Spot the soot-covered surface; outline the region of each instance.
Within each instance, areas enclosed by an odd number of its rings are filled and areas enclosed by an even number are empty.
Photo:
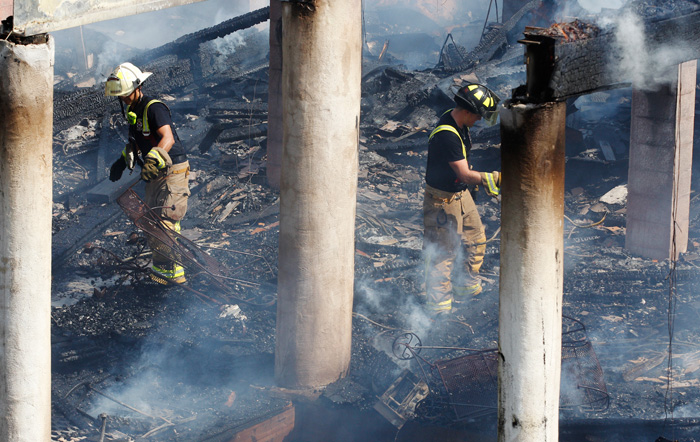
[[[519,49],[505,49],[503,59],[481,63],[475,71],[450,76],[434,71],[413,71],[368,59],[364,72],[356,240],[356,267],[352,362],[348,376],[320,392],[291,392],[276,387],[273,380],[279,195],[265,186],[266,70],[222,81],[222,75],[188,85],[166,96],[193,167],[192,194],[182,233],[230,269],[226,291],[202,274],[190,273],[187,287],[161,287],[147,279],[149,253],[142,235],[113,203],[90,201],[84,196],[105,178],[105,171],[122,146],[120,115],[92,116],[55,136],[54,236],[56,245],[53,284],[53,440],[72,441],[191,441],[222,440],[266,416],[274,416],[293,403],[297,411],[296,426],[286,441],[424,440],[438,435],[443,440],[495,440],[495,413],[481,413],[459,420],[436,370],[436,364],[498,346],[499,202],[481,193],[477,201],[489,242],[483,270],[485,292],[459,307],[449,319],[437,322],[424,314],[420,301],[422,273],[422,206],[426,139],[439,114],[449,106],[448,89],[464,81],[485,80],[504,97],[525,79]],[[689,442],[697,439],[695,417],[699,415],[698,276],[700,211],[692,198],[689,249],[675,265],[635,257],[624,251],[625,211],[624,187],[627,171],[630,89],[593,94],[568,103],[564,315],[585,326],[585,339],[591,343],[603,374],[609,407],[574,406],[561,410],[561,441],[653,441],[659,436]],[[373,409],[377,399],[405,368],[428,383],[432,392],[399,431]],[[478,127],[472,132],[475,145],[470,160],[479,171],[500,169],[499,130]],[[393,350],[395,339],[410,332],[426,346],[418,357],[401,361]],[[606,158],[601,142],[610,144],[616,159]],[[252,54],[261,38],[251,38],[246,54]],[[568,391],[577,387],[567,378],[561,387]],[[494,410],[495,395],[483,399]],[[176,58],[159,63],[183,66]],[[95,221],[107,217],[106,226]]]

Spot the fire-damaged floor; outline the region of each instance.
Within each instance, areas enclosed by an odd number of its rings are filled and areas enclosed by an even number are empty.
[[[378,154],[367,147],[388,134],[386,128],[366,133],[361,150],[357,216],[357,241],[353,357],[348,377],[319,392],[297,392],[276,388],[273,380],[278,216],[278,194],[257,183],[265,171],[247,172],[248,160],[237,164],[190,150],[195,175],[190,212],[183,223],[185,235],[230,270],[225,291],[205,273],[190,273],[187,287],[162,287],[147,279],[148,253],[143,234],[122,214],[64,261],[54,274],[53,345],[53,440],[229,441],[243,431],[274,418],[274,428],[289,440],[425,440],[426,431],[462,440],[488,440],[494,438],[496,397],[491,350],[496,347],[498,322],[499,202],[481,193],[477,200],[490,239],[484,266],[485,292],[464,304],[447,321],[433,322],[421,311],[421,204],[425,149]],[[616,199],[616,187],[625,183],[625,161],[572,161],[568,163],[564,313],[565,343],[590,346],[580,360],[583,370],[562,378],[562,395],[570,399],[561,412],[562,440],[609,441],[653,440],[662,435],[684,441],[696,440],[700,411],[700,353],[696,324],[700,318],[698,206],[693,198],[689,250],[671,270],[668,263],[631,257],[624,249],[624,200]],[[74,197],[56,205],[56,235],[72,223],[81,224],[81,214],[92,206],[105,213],[117,203],[96,204]],[[486,170],[499,168],[498,133],[485,131],[477,140],[471,162]],[[389,399],[427,396],[415,406]],[[195,120],[183,123],[183,133],[196,132]],[[603,377],[581,390],[599,370]],[[667,362],[671,332],[673,363]],[[228,217],[221,213],[234,205]]]
[[[348,376],[320,391],[290,391],[274,385],[274,365],[279,194],[265,186],[267,73],[253,56],[250,66],[193,81],[178,90],[163,89],[192,166],[192,195],[182,234],[226,269],[222,279],[214,277],[204,267],[190,266],[185,287],[163,287],[148,279],[149,252],[143,232],[126,216],[115,199],[132,184],[137,195],[143,191],[134,174],[120,187],[105,180],[105,171],[123,147],[124,124],[116,106],[108,116],[85,115],[82,122],[57,118],[54,157],[54,215],[52,441],[230,441],[234,440],[341,441],[496,440],[496,397],[495,350],[498,338],[499,202],[480,191],[477,201],[489,240],[483,270],[485,292],[457,307],[453,315],[436,323],[422,310],[422,206],[427,136],[440,113],[449,107],[448,87],[464,81],[484,80],[504,98],[525,79],[521,47],[506,50],[497,64],[484,63],[469,74],[444,75],[368,61],[364,69],[356,229],[356,266],[352,361]],[[674,265],[633,256],[624,250],[625,207],[631,90],[623,89],[593,94],[570,102],[567,123],[567,154],[561,416],[561,441],[700,441],[700,339],[700,209],[696,192],[692,193],[688,250]],[[500,169],[500,136],[497,127],[473,129],[474,148],[470,160],[477,170]],[[188,70],[170,57],[155,67]],[[256,47],[248,43],[248,58]]]

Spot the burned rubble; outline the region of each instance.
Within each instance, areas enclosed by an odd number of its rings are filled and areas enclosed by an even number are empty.
[[[52,330],[53,366],[53,441],[224,441],[268,418],[279,417],[280,440],[420,440],[429,431],[470,440],[495,440],[496,408],[494,354],[498,342],[499,202],[480,191],[477,201],[488,239],[483,271],[485,292],[459,307],[451,320],[438,324],[422,313],[422,206],[427,137],[439,114],[450,106],[450,89],[469,80],[488,81],[503,98],[525,80],[521,46],[505,37],[512,30],[502,27],[470,56],[478,58],[469,70],[437,64],[436,69],[410,70],[398,60],[381,61],[369,56],[363,67],[362,112],[357,203],[353,354],[349,375],[319,392],[288,391],[274,386],[275,314],[279,194],[265,185],[267,102],[266,38],[249,29],[244,59],[221,57],[207,44],[196,54],[180,55],[176,44],[150,66],[163,77],[154,87],[166,95],[192,167],[190,207],[181,234],[227,270],[223,283],[204,271],[192,275],[186,287],[161,287],[147,279],[149,254],[143,233],[125,214],[115,198],[128,189],[103,188],[107,166],[123,145],[124,126],[118,107],[100,97],[99,87],[58,94],[54,141],[54,252]],[[669,424],[681,441],[698,441],[700,362],[697,331],[700,246],[700,213],[695,196],[691,203],[689,250],[673,263],[641,259],[624,250],[630,88],[623,88],[568,100],[565,212],[564,343],[575,371],[562,384],[561,439],[571,441],[655,440]],[[500,133],[494,128],[474,128],[471,161],[481,170],[500,170]],[[556,27],[567,36],[596,33],[578,21]],[[137,194],[142,191],[135,175],[129,183]],[[532,1],[517,20],[539,5]],[[288,418],[294,406],[298,416]]]

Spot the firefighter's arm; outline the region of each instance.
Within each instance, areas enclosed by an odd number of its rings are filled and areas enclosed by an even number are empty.
[[[160,138],[157,146],[168,152],[174,144],[175,141],[172,130],[170,126],[166,124],[158,128],[157,132]]]
[[[466,159],[462,159],[457,161],[449,162],[450,167],[451,167],[457,176],[458,180],[463,183],[470,184],[480,184],[482,181],[481,175],[480,173],[469,168],[469,165]]]

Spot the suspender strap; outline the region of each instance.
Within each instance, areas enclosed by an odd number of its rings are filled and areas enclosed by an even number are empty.
[[[439,125],[432,131],[429,137],[429,142],[435,134],[441,131],[447,130],[457,135],[459,139],[462,146],[463,155],[465,160],[467,157],[466,148],[461,136],[457,130],[457,129],[450,125]]]

